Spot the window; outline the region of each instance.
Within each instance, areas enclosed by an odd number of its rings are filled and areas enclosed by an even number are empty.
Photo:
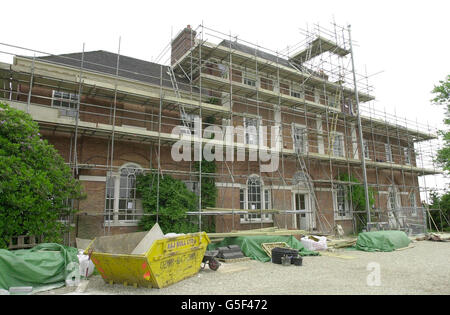
[[[257,85],[257,80],[256,76],[253,75],[248,73],[244,73],[243,76],[243,83],[247,85],[252,87],[256,87]]]
[[[410,165],[411,163],[411,159],[410,152],[409,148],[404,147],[403,149],[404,157],[405,164],[406,164]]]
[[[193,135],[195,132],[195,120],[200,118],[199,117],[198,115],[183,113],[182,116],[183,124],[182,133],[190,135]]]
[[[252,210],[256,210],[261,209],[261,182],[258,176],[252,176],[248,179],[247,186],[248,209]]]
[[[392,149],[390,144],[385,144],[386,161],[389,162],[393,162],[392,153]]]
[[[271,209],[271,196],[270,191],[269,189],[265,189],[264,192],[264,209]]]
[[[106,180],[106,201],[105,210],[106,214],[105,221],[113,221],[114,219],[114,215],[113,217],[114,212],[115,196],[115,178],[111,176],[108,176]]]
[[[109,175],[106,181],[106,193],[105,210],[106,214],[105,219],[106,223],[121,224],[125,224],[130,223],[136,225],[142,213],[142,205],[136,195],[136,176],[143,171],[141,167],[133,163],[128,163],[121,168],[118,174]]]
[[[336,107],[336,96],[331,93],[327,95],[327,102],[328,106],[332,107]]]
[[[258,145],[258,119],[256,118],[246,118],[248,117],[244,118],[245,134],[245,143],[247,144],[254,145]]]
[[[418,211],[416,201],[416,196],[415,192],[413,192],[410,194],[410,198],[411,214],[413,216],[417,216]]]
[[[240,190],[240,208],[250,210],[262,210],[271,208],[271,192],[269,188],[264,188],[259,176],[253,175],[248,178],[247,183],[246,189],[242,188]],[[246,215],[241,215],[241,221],[246,222],[252,222],[271,221],[271,214],[263,214],[261,218],[261,213],[255,212],[257,213],[250,213]]]
[[[318,104],[320,104],[320,92],[317,90],[315,90],[314,93],[314,102]]]
[[[364,149],[364,155],[365,159],[370,159],[370,151],[369,142],[365,139],[363,139]]]
[[[307,134],[305,126],[295,125],[293,125],[293,130],[294,150],[298,153],[306,153],[308,148]]]
[[[246,209],[245,194],[245,189],[242,189],[241,187],[240,192],[240,209]],[[242,215],[241,217],[243,217]]]
[[[70,93],[53,90],[52,95],[52,106],[54,107],[69,108],[75,109],[77,106],[79,95],[77,94]]]
[[[348,197],[348,187],[347,187],[343,185],[338,185],[335,191],[335,215],[336,219],[347,219],[351,218],[351,214],[349,202]]]
[[[290,95],[293,97],[299,98],[303,99],[304,97],[304,93],[303,89],[301,85],[292,83],[291,86]]]
[[[186,181],[184,182],[188,190],[194,193],[198,196],[199,196],[199,185],[197,181]]]
[[[220,76],[223,78],[228,79],[228,75],[229,71],[228,70],[228,66],[227,66],[223,64],[218,64],[217,66],[220,73]]]
[[[339,133],[335,133],[334,135],[333,146],[333,155],[337,157],[343,157],[345,156],[344,147],[344,138],[343,134]]]

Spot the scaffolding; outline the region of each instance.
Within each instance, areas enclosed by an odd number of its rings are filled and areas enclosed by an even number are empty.
[[[201,25],[184,29],[173,38],[152,63],[121,55],[120,40],[117,53],[86,52],[84,44],[81,53],[55,55],[1,42],[1,55],[13,57],[13,63],[0,63],[0,100],[31,114],[49,138],[60,140],[59,147],[69,146],[69,153],[63,155],[76,178],[105,179],[103,211],[86,211],[87,216],[95,217],[104,234],[110,234],[119,217],[136,219],[146,215],[136,209],[118,208],[111,202],[115,187],[109,179],[120,172],[124,162],[140,164],[140,171],[157,173],[158,201],[161,176],[169,175],[189,183],[198,196],[198,209],[187,214],[196,218],[201,231],[204,217],[214,221],[220,231],[271,226],[331,233],[336,224],[351,225],[350,230],[355,233],[361,225],[367,230],[389,228],[401,229],[411,233],[422,233],[431,227],[428,205],[431,192],[443,191],[438,183],[430,184],[430,179],[443,172],[432,162],[439,143],[434,127],[376,109],[375,99],[367,75],[360,75],[355,70],[349,28],[332,23],[330,30],[318,25],[300,31],[304,39],[287,50],[274,51]],[[215,122],[211,124],[203,123],[202,130],[209,126],[245,126],[244,142],[233,142],[232,148],[245,151],[246,161],[220,161],[215,174],[202,172],[202,145],[207,141],[193,137],[195,117],[212,118]],[[188,139],[200,158],[198,171],[194,170],[193,161],[174,162],[166,159],[171,146],[181,139]],[[202,177],[213,178],[219,190],[215,208],[202,209]],[[279,155],[278,168],[272,172],[262,171],[262,159],[250,160],[249,156],[263,149]],[[358,186],[365,191],[365,207],[351,196]],[[133,160],[119,156],[127,146],[141,155]],[[96,153],[80,159],[80,152],[97,143]],[[261,126],[273,127],[266,135],[266,144],[261,134]],[[175,134],[171,131],[178,126],[183,126],[181,134]],[[278,130],[277,137],[271,138],[273,130]],[[248,126],[254,127],[256,132],[249,131]]]

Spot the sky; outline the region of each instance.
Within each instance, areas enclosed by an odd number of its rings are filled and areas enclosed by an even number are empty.
[[[34,1],[22,0],[2,3],[2,20],[3,30],[0,42],[56,54],[82,51],[84,42],[86,51],[97,50],[118,51],[119,36],[121,40],[121,54],[150,61],[154,60],[177,32],[189,24],[194,28],[201,24],[205,26],[263,46],[275,51],[297,43],[304,39],[299,30],[315,24],[331,28],[331,22],[352,27],[352,38],[358,43],[354,49],[356,69],[362,73],[375,74],[370,79],[370,84],[374,86],[375,107],[380,110],[439,128],[443,128],[444,109],[431,104],[433,86],[450,74],[450,42],[448,34],[450,29],[450,1],[440,0],[417,1],[413,0],[405,1],[401,0],[353,1],[348,0],[328,1],[246,0],[210,1],[141,1],[134,0],[120,1],[53,1],[47,0]],[[5,62],[5,57],[0,52],[0,60]]]

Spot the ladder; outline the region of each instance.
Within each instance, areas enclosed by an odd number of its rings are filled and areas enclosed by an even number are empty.
[[[308,191],[312,197],[312,201],[314,202],[315,208],[315,215],[317,216],[317,220],[321,228],[323,228],[322,224],[322,220],[326,223],[329,229],[329,230],[322,229],[322,231],[331,232],[333,228],[332,227],[324,215],[321,213],[318,200],[312,183],[312,179],[309,174],[303,155],[298,149],[295,150],[297,158],[297,159],[300,165],[301,170],[304,175],[306,180],[306,184]]]
[[[337,111],[336,113],[334,113],[331,124],[331,131],[329,139],[329,153],[330,155],[333,150],[334,144],[334,140],[336,135],[337,125],[339,115]],[[338,88],[335,95],[335,101],[336,107],[339,107],[340,105],[341,95],[342,91],[341,88]]]
[[[181,99],[181,95],[180,94],[178,85],[175,74],[173,70],[173,67],[169,66],[168,69],[168,73],[171,80],[171,83],[175,93],[175,95],[177,99]],[[186,134],[188,131],[190,135],[190,133],[191,127],[187,121],[186,120],[188,117],[184,107],[180,102],[176,102],[179,108],[180,114],[180,118],[182,121],[184,128],[185,126]]]

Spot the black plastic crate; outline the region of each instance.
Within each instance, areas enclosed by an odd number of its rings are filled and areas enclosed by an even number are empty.
[[[272,262],[277,264],[281,264],[281,258],[286,255],[292,259],[292,258],[296,258],[299,257],[299,252],[296,250],[287,248],[283,248],[277,247],[278,248],[273,248],[271,254],[272,252]]]

